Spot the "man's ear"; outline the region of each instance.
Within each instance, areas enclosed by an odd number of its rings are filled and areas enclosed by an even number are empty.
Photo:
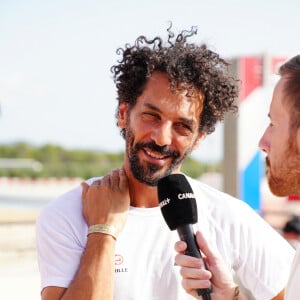
[[[197,150],[199,147],[201,143],[206,136],[206,132],[202,131],[203,132],[200,132],[198,137],[194,144],[193,149],[193,150]]]
[[[119,107],[118,114],[117,125],[118,123],[119,128],[126,128],[127,112],[128,108],[128,104],[126,103],[121,103]]]

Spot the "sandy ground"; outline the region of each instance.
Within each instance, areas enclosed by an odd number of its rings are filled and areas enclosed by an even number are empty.
[[[38,268],[36,262],[35,254],[32,253],[25,255],[16,254],[14,258],[11,257],[8,261],[4,261],[1,259],[0,271],[1,293],[1,299],[10,300],[24,299],[27,300],[36,300],[40,299],[39,277]]]
[[[22,299],[27,300],[35,300],[40,299],[40,282],[38,269],[35,250],[35,221],[38,211],[33,209],[10,208],[0,207],[0,281],[1,299],[10,300],[18,300]]]

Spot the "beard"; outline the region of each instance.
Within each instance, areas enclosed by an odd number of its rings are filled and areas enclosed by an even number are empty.
[[[292,195],[300,195],[300,154],[297,148],[293,147],[289,147],[285,152],[284,157],[280,162],[278,161],[273,165],[267,156],[266,160],[266,164],[268,168],[267,176],[270,189],[273,194],[280,197],[284,197]]]
[[[134,135],[132,131],[129,126],[127,126],[126,133],[126,150],[130,165],[131,172],[132,172],[134,177],[140,182],[150,186],[157,186],[158,180],[166,176],[171,174],[174,170],[180,166],[185,158],[191,151],[191,149],[187,151],[181,157],[179,152],[172,150],[167,146],[159,146],[152,141],[148,142],[141,142],[134,144]],[[164,164],[164,166],[151,163],[148,162],[144,163],[141,162],[138,156],[138,152],[143,150],[143,148],[147,148],[159,153],[163,156],[167,156],[172,159],[170,164],[166,170]],[[164,171],[161,170],[165,169]]]

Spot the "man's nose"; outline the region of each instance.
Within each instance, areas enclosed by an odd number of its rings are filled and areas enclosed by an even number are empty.
[[[170,145],[172,141],[172,125],[168,122],[166,122],[162,124],[159,126],[152,131],[152,138],[155,143],[160,146],[163,146]]]
[[[269,143],[267,139],[267,135],[266,132],[267,134],[266,130],[260,139],[258,145],[261,150],[266,153],[270,152],[269,151]]]

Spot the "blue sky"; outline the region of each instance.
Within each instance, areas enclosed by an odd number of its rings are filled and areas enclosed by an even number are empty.
[[[202,1],[154,0],[149,1],[135,0],[86,1],[56,0],[49,1],[33,0],[0,0],[0,103],[1,107],[0,126],[0,144],[9,143],[22,140],[37,145],[48,143],[54,143],[70,148],[80,148],[113,151],[123,150],[123,141],[115,124],[114,113],[117,105],[115,89],[109,68],[117,61],[116,49],[134,41],[136,37],[142,34],[151,37],[158,35],[164,36],[170,20],[172,21],[174,30],[188,29],[194,25],[198,27],[197,41],[206,43],[214,50],[226,58],[248,55],[267,54],[277,56],[291,56],[300,53],[300,31],[299,20],[300,2],[296,0],[253,0],[249,1],[219,0]],[[222,154],[222,126],[212,136],[207,138],[194,156],[203,160],[218,160]]]

